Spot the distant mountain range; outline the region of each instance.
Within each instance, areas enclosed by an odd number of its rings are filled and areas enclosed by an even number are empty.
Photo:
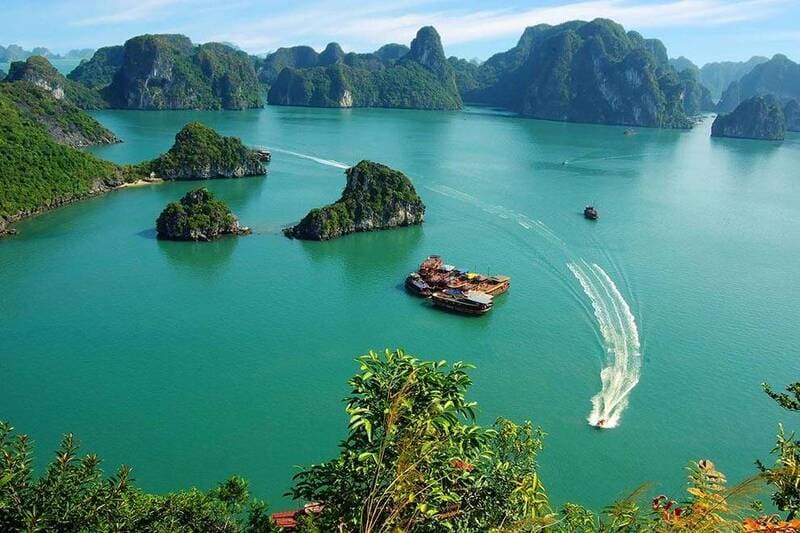
[[[32,50],[26,50],[15,44],[11,44],[6,47],[0,45],[0,62],[23,61],[34,55],[40,56],[55,60],[64,59],[78,60],[89,59],[94,54],[94,49],[73,49],[63,55],[51,52],[49,49],[42,47],[37,47]]]
[[[770,58],[759,56],[754,56],[747,61],[741,62],[714,62],[706,64],[701,68],[685,57],[681,57],[670,59],[670,64],[678,71],[690,70],[696,74],[699,80],[710,92],[713,100],[719,100],[723,92],[733,82],[737,81],[747,74],[756,66],[767,61]]]
[[[597,19],[590,22],[572,21],[554,26],[543,24],[525,29],[515,48],[496,54],[483,63],[445,56],[439,33],[432,27],[421,28],[410,45],[390,43],[371,53],[345,53],[338,43],[329,43],[321,53],[308,46],[284,47],[262,57],[248,55],[229,43],[196,44],[183,35],[140,35],[116,46],[100,48],[64,78],[30,54],[56,57],[44,48],[28,52],[15,45],[0,49],[0,53],[18,59],[28,55],[26,63],[12,63],[9,82],[22,78],[61,93],[73,104],[83,108],[162,109],[254,109],[264,104],[319,107],[374,107],[458,110],[467,102],[508,108],[523,116],[550,120],[687,129],[701,112],[729,112],[751,97],[772,94],[785,103],[800,96],[800,67],[784,56],[754,57],[745,62],[708,63],[701,68],[685,57],[669,59],[664,43],[628,30],[611,20]],[[75,57],[88,51],[76,51],[69,54]]]

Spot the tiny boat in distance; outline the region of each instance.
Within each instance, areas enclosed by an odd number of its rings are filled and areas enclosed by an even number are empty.
[[[595,207],[591,206],[587,206],[584,210],[583,214],[586,219],[591,220],[597,220],[598,218],[598,213]]]

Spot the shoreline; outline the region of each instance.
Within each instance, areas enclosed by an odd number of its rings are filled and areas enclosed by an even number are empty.
[[[162,184],[168,181],[161,178],[155,178],[147,177],[131,182],[124,182],[118,185],[110,186],[104,185],[81,195],[77,195],[69,198],[64,198],[56,199],[51,205],[38,207],[32,210],[19,213],[11,217],[5,219],[0,216],[0,240],[20,233],[10,225],[80,201],[96,197],[119,190]]]

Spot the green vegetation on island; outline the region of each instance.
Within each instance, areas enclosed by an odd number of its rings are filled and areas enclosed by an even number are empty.
[[[712,125],[712,137],[727,137],[768,140],[784,140],[786,131],[786,121],[781,102],[775,97],[771,95],[752,97],[739,104],[734,111],[728,114],[719,114]]]
[[[0,90],[0,217],[3,221],[3,228],[9,222],[86,197],[101,193],[123,184],[128,176],[121,167],[57,142],[51,137],[37,117],[20,106],[4,92]]]
[[[709,459],[689,463],[686,494],[647,494],[649,485],[643,485],[597,513],[571,502],[558,509],[551,504],[545,484],[558,484],[558,478],[542,480],[537,462],[544,443],[544,432],[529,422],[516,423],[500,417],[490,428],[477,424],[478,405],[466,397],[472,382],[467,364],[422,361],[401,350],[371,353],[358,357],[359,372],[349,380],[351,391],[344,407],[350,422],[336,458],[305,468],[296,475],[291,495],[300,500],[319,502],[312,510],[292,513],[298,532],[338,531],[343,532],[414,531],[600,533],[627,532],[652,533],[705,532],[788,532],[800,529],[800,442],[780,426],[772,466],[758,462],[753,476],[733,486]],[[191,489],[164,495],[147,494],[134,486],[130,468],[123,467],[106,479],[94,454],[79,458],[76,440],[68,433],[54,459],[37,478],[33,471],[31,441],[24,435],[14,435],[9,424],[0,425],[0,528],[5,531],[183,531],[268,532],[277,531],[264,503],[250,498],[247,481],[235,475],[208,492]],[[800,413],[800,383],[793,383],[781,394],[764,384],[765,392],[789,413]],[[780,515],[765,513],[760,497],[767,490]]]
[[[124,45],[120,64],[114,73],[110,84],[101,89],[103,95],[112,108],[137,109],[237,109],[257,108],[263,106],[262,89],[257,78],[251,58],[245,53],[222,44],[212,43],[195,46],[188,37],[180,35],[142,35],[128,40]],[[114,49],[105,49],[100,51],[72,77],[90,86],[103,85],[119,60],[118,51]]]
[[[82,85],[66,78],[54,68],[46,58],[39,56],[31,56],[25,61],[20,61],[11,63],[9,72],[3,83],[22,81],[27,81],[49,92],[57,99],[63,99],[76,106],[83,109],[98,109],[107,107],[106,103],[97,92]]]
[[[79,83],[91,89],[97,90],[101,90],[110,85],[117,71],[122,67],[124,55],[124,47],[121,45],[101,48],[96,51],[89,60],[83,61],[73,70],[67,76],[68,79]]]
[[[340,199],[325,207],[312,209],[297,225],[286,229],[285,234],[290,237],[307,240],[330,240],[350,233],[386,229],[401,226],[420,224],[424,221],[425,207],[409,178],[402,173],[383,165],[369,161],[363,161],[346,170],[347,183]]]
[[[688,128],[693,124],[689,116],[699,109],[684,107],[682,97],[685,92],[703,91],[693,87],[697,82],[691,78],[681,79],[669,64],[663,44],[653,39],[645,39],[636,32],[626,32],[621,25],[607,19],[597,19],[590,22],[573,21],[554,26],[542,24],[526,29],[515,48],[493,56],[479,66],[466,62],[450,61],[457,67],[461,93],[465,101],[506,107],[525,116],[553,120],[657,127]]]
[[[305,68],[286,66],[271,85],[268,96],[268,103],[275,105],[293,105],[323,107],[381,107],[427,109],[460,109],[462,105],[453,70],[445,58],[439,35],[433,27],[426,27],[419,30],[408,52],[398,58],[403,48],[398,45],[383,47],[375,54],[344,54],[339,46],[332,42],[317,58],[314,66]]]
[[[157,178],[169,180],[251,176],[265,174],[266,170],[257,153],[245,147],[238,138],[221,136],[212,129],[197,123],[188,124],[177,134],[174,146],[165,154],[154,160],[135,165],[120,166],[75,149],[76,146],[116,141],[116,137],[91,117],[65,100],[58,100],[49,92],[28,81],[17,81],[12,83],[0,83],[0,236],[10,232],[9,223],[80,199],[109,191],[129,183]]]
[[[263,103],[263,89],[257,78],[252,58],[245,53],[220,43],[194,45],[189,38],[181,35],[148,35],[131,38],[123,46],[112,46],[98,49],[90,60],[83,62],[68,75],[69,80],[100,95],[107,106],[126,109],[244,109],[261,107]]]
[[[225,235],[243,235],[251,232],[248,228],[240,226],[238,219],[231,212],[229,207],[205,188],[188,191],[180,201],[168,204],[156,221],[157,236],[162,239],[188,241],[210,241]]]
[[[189,180],[223,178],[233,178],[262,175],[266,174],[266,169],[256,152],[244,146],[239,138],[222,136],[211,128],[196,122],[185,125],[175,136],[175,142],[169,151],[154,160],[141,164],[138,168],[145,174],[153,172],[157,178],[168,180]]]
[[[51,92],[29,81],[18,81],[11,83],[0,83],[0,94],[13,101],[24,114],[34,119],[42,126],[53,139],[62,144],[74,147],[83,147],[100,144],[109,144],[119,142],[117,137],[93,118],[65,99],[56,99]]]

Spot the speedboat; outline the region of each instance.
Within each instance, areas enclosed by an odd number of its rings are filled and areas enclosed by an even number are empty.
[[[597,220],[598,216],[598,213],[595,207],[591,206],[587,206],[584,210],[583,214],[586,219],[593,220]]]

